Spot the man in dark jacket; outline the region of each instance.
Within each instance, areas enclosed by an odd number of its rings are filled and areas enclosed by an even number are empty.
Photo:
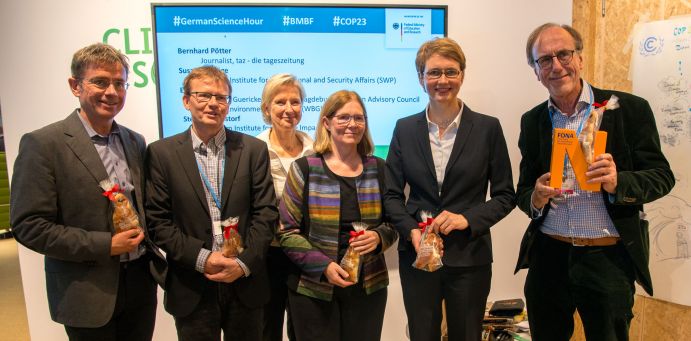
[[[588,340],[627,340],[636,281],[651,295],[652,286],[648,265],[648,223],[644,218],[643,205],[666,195],[674,186],[674,178],[668,162],[662,153],[652,110],[644,99],[626,93],[597,89],[580,78],[583,61],[581,35],[570,26],[547,23],[535,29],[528,39],[526,50],[528,62],[550,95],[549,99],[522,115],[519,145],[522,155],[517,193],[518,206],[532,219],[523,239],[516,271],[529,267],[525,290],[533,340],[569,340],[574,328],[573,315],[576,309],[580,314]],[[605,152],[594,157],[585,174],[589,183],[601,183],[601,192],[584,191],[580,188],[570,160],[564,159],[562,188],[552,188],[549,182],[557,176],[550,173],[553,128],[573,129],[582,141],[588,128],[588,118],[601,106],[617,97],[619,107],[606,106],[597,130],[608,132]]]

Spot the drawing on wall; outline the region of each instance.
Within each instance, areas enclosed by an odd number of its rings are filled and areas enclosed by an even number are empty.
[[[691,281],[691,251],[688,246],[691,239],[691,190],[689,186],[689,176],[691,172],[691,159],[687,156],[691,148],[691,77],[691,17],[639,24],[633,39],[634,45],[630,70],[634,93],[648,100],[655,114],[662,150],[669,161],[675,177],[676,183],[670,194],[645,206],[642,215],[649,223],[650,245],[650,269],[655,289],[655,297],[672,302],[691,306],[691,292],[684,283]]]
[[[678,225],[677,236],[677,258],[681,258],[685,259],[688,258],[688,246],[686,230],[687,230],[685,225]]]
[[[669,195],[664,198],[657,201],[649,205],[646,209],[646,219],[650,222],[651,257],[658,261],[679,260],[685,260],[689,259],[688,241],[691,237],[688,233],[691,225],[691,219],[688,215],[691,210],[691,203],[675,195]]]
[[[658,82],[658,88],[667,99],[656,110],[658,121],[660,124],[658,128],[660,134],[661,142],[672,147],[676,146],[682,143],[691,141],[691,121],[689,118],[690,114],[689,95],[689,86],[687,81],[684,77],[676,76],[667,76]]]

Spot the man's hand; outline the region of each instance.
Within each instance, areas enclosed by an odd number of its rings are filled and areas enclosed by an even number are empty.
[[[352,282],[346,281],[344,279],[349,277],[348,273],[335,262],[331,262],[324,271],[324,275],[325,275],[329,283],[343,288],[355,284]]]
[[[537,209],[541,209],[548,203],[550,199],[561,194],[561,190],[550,187],[549,185],[551,178],[551,174],[548,172],[539,177],[536,181],[535,187],[532,195],[531,199],[533,206]]]
[[[433,230],[438,233],[442,233],[445,235],[447,235],[454,230],[464,230],[469,226],[468,222],[465,217],[461,214],[455,214],[445,210],[435,217],[432,226]]]
[[[218,282],[231,283],[244,275],[244,272],[235,258],[226,258],[219,252],[212,252],[205,265],[205,276],[210,280]]]
[[[134,229],[127,230],[117,234],[113,235],[111,239],[111,248],[110,255],[113,256],[119,255],[133,251],[134,251],[143,240],[144,238],[144,234],[140,228],[132,228]]]
[[[615,163],[611,154],[605,153],[596,157],[595,161],[588,168],[588,170],[585,175],[589,178],[588,183],[601,183],[604,190],[611,194],[615,194],[617,185],[617,172]]]
[[[226,263],[226,257],[223,256],[221,252],[217,251],[213,251],[207,259],[207,260],[204,266],[204,274],[215,274],[223,270]]]
[[[380,237],[378,233],[374,231],[365,231],[363,235],[357,236],[349,245],[353,246],[354,250],[358,252],[362,255],[369,253],[375,250],[381,241]]]

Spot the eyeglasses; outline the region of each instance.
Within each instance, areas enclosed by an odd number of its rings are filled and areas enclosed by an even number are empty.
[[[128,89],[129,84],[123,80],[119,79],[112,80],[107,78],[97,77],[86,80],[88,84],[92,85],[98,89],[103,91],[110,87],[111,83],[116,91],[123,91]]]
[[[453,68],[443,69],[432,69],[424,72],[424,75],[429,79],[437,79],[444,75],[448,78],[450,79],[454,79],[460,76],[461,72],[460,70]]]
[[[341,115],[337,115],[333,116],[335,119],[337,124],[341,126],[345,126],[348,125],[351,120],[357,125],[360,126],[364,126],[366,123],[366,116],[364,115],[356,115],[345,114]]]
[[[228,104],[230,100],[230,95],[213,94],[205,92],[191,92],[190,94],[195,96],[196,100],[201,103],[205,103],[210,101],[211,99],[215,97],[217,102],[221,104]]]
[[[573,58],[573,56],[576,50],[560,50],[550,55],[543,56],[533,61],[542,69],[550,69],[553,65],[553,58],[556,57],[563,66],[569,65]]]

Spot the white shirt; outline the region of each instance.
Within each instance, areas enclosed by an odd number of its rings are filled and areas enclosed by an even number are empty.
[[[257,138],[265,142],[267,145],[270,158],[270,164],[277,201],[281,199],[290,166],[295,160],[301,157],[314,154],[313,145],[313,139],[305,133],[301,131],[296,131],[297,136],[301,141],[303,148],[300,154],[294,158],[289,157],[283,158],[279,157],[270,140],[271,127],[258,135]],[[275,237],[271,242],[271,246],[277,247],[279,244]]]
[[[443,135],[439,138],[440,127],[429,119],[429,105],[426,110],[426,117],[428,125],[429,139],[438,185],[438,191],[440,195],[445,173],[449,158],[453,148],[458,129],[460,125],[461,115],[463,108],[463,103],[459,100],[460,104],[460,108],[459,112],[454,119],[445,130]]]
[[[296,131],[297,136],[301,141],[303,148],[300,154],[294,158],[281,158],[272,145],[270,139],[271,127],[258,135],[257,138],[265,142],[267,145],[270,157],[271,171],[277,199],[281,198],[288,173],[290,165],[294,161],[300,157],[314,154],[312,138],[302,131]]]
[[[555,198],[550,200],[551,207],[540,228],[543,233],[553,235],[558,235],[566,237],[587,238],[618,237],[619,234],[607,210],[604,197],[601,192],[590,192],[581,190],[576,180],[573,168],[570,162],[565,162],[565,179],[570,179],[574,184],[574,194],[566,196],[563,200]],[[587,82],[582,81],[583,87],[576,106],[575,113],[569,116],[561,112],[551,99],[547,101],[554,127],[570,129],[577,131],[582,127],[582,122],[587,119],[586,114],[593,109],[589,106],[594,102],[591,87]],[[539,214],[535,218],[541,215],[542,209]]]

